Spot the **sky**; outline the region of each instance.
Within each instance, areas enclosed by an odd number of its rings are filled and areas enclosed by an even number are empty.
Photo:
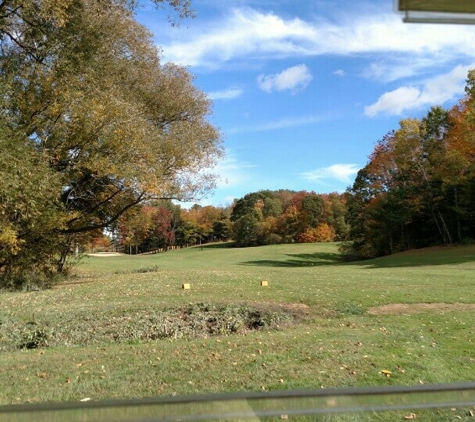
[[[186,66],[195,77],[195,86],[206,93],[213,102],[213,114],[208,118],[222,133],[226,155],[212,171],[220,176],[214,193],[201,201],[201,205],[228,206],[234,199],[262,189],[284,189],[313,191],[317,193],[343,192],[352,184],[359,169],[365,166],[376,142],[388,132],[398,128],[400,120],[406,118],[424,118],[431,106],[440,105],[448,109],[463,98],[467,71],[475,67],[475,25],[403,24],[401,15],[395,12],[392,0],[191,0],[197,17],[184,20],[177,26],[168,25],[165,12],[144,3],[136,18],[151,30],[164,62],[172,62]]]

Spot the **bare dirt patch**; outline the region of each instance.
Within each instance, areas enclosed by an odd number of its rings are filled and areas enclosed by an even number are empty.
[[[396,304],[390,304],[369,308],[367,313],[373,315],[399,315],[404,314],[408,315],[413,314],[429,312],[437,312],[441,313],[459,311],[470,311],[475,310],[475,304],[467,304],[457,303],[453,304],[441,303],[428,303],[406,304]]]

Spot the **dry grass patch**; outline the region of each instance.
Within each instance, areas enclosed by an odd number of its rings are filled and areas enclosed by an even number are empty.
[[[385,315],[416,314],[428,312],[433,312],[442,313],[449,312],[470,311],[475,310],[475,304],[457,303],[452,304],[444,303],[418,303],[412,304],[395,303],[369,308],[367,313],[373,315]]]

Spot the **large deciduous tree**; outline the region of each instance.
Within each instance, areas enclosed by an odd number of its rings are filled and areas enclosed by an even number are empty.
[[[18,191],[29,192],[22,198],[24,205],[38,194],[43,201],[41,206],[36,202],[40,214],[60,215],[48,230],[51,236],[56,235],[56,253],[52,253],[57,269],[61,269],[72,242],[84,233],[108,227],[130,208],[142,202],[157,199],[189,199],[206,194],[214,185],[214,176],[207,171],[222,154],[219,131],[206,120],[211,111],[211,103],[205,94],[193,86],[193,76],[184,68],[170,63],[162,64],[150,33],[134,19],[135,0],[2,0],[0,4],[0,39],[1,45],[0,80],[4,110],[2,117],[2,134],[10,140],[9,152],[18,156],[26,149],[30,158],[21,164],[30,177],[19,179]],[[18,231],[15,236],[16,255],[10,252],[8,264],[0,262],[0,276],[13,268],[20,249],[31,250],[32,246],[25,233]],[[182,17],[192,13],[187,0],[154,0],[157,5],[169,5]],[[42,192],[46,172],[51,182],[47,197]],[[3,238],[11,238],[9,221],[2,228]],[[7,195],[5,184],[1,184],[2,195]],[[16,214],[15,218],[20,221],[24,216]],[[8,173],[5,180],[16,177]],[[2,154],[7,147],[3,141]]]

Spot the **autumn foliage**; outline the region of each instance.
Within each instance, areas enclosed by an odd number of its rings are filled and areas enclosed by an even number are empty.
[[[86,244],[95,230],[111,230],[120,217],[137,206],[165,199],[191,200],[202,196],[214,188],[216,176],[209,170],[222,155],[221,134],[209,121],[212,103],[206,94],[194,86],[194,78],[184,66],[161,62],[160,52],[150,32],[134,18],[138,2],[126,0],[5,0],[0,2],[0,178],[0,285],[20,286],[34,279],[51,278],[55,273],[64,272],[67,258],[73,256],[79,244]],[[159,8],[166,7],[178,18],[194,15],[188,0],[152,0]],[[152,214],[156,227],[168,224],[166,215]],[[130,242],[137,242],[142,234],[134,233]],[[171,242],[170,234],[162,242]],[[133,218],[143,218],[136,213]]]
[[[231,216],[233,223],[233,238],[238,246],[254,246],[279,243],[303,243],[324,242],[347,239],[349,227],[346,221],[346,196],[335,193],[324,195],[319,195],[314,192],[300,191],[299,192],[282,190],[278,191],[265,190],[248,194],[235,202]]]
[[[469,242],[475,240],[475,121],[474,117],[475,107],[475,72],[470,70],[467,81],[466,97],[450,110],[433,106],[423,119],[404,119],[397,130],[389,132],[376,145],[366,166],[360,170],[353,185],[347,192],[351,242],[343,246],[343,251],[349,255],[362,258],[384,255],[413,248],[425,247],[433,245]]]

